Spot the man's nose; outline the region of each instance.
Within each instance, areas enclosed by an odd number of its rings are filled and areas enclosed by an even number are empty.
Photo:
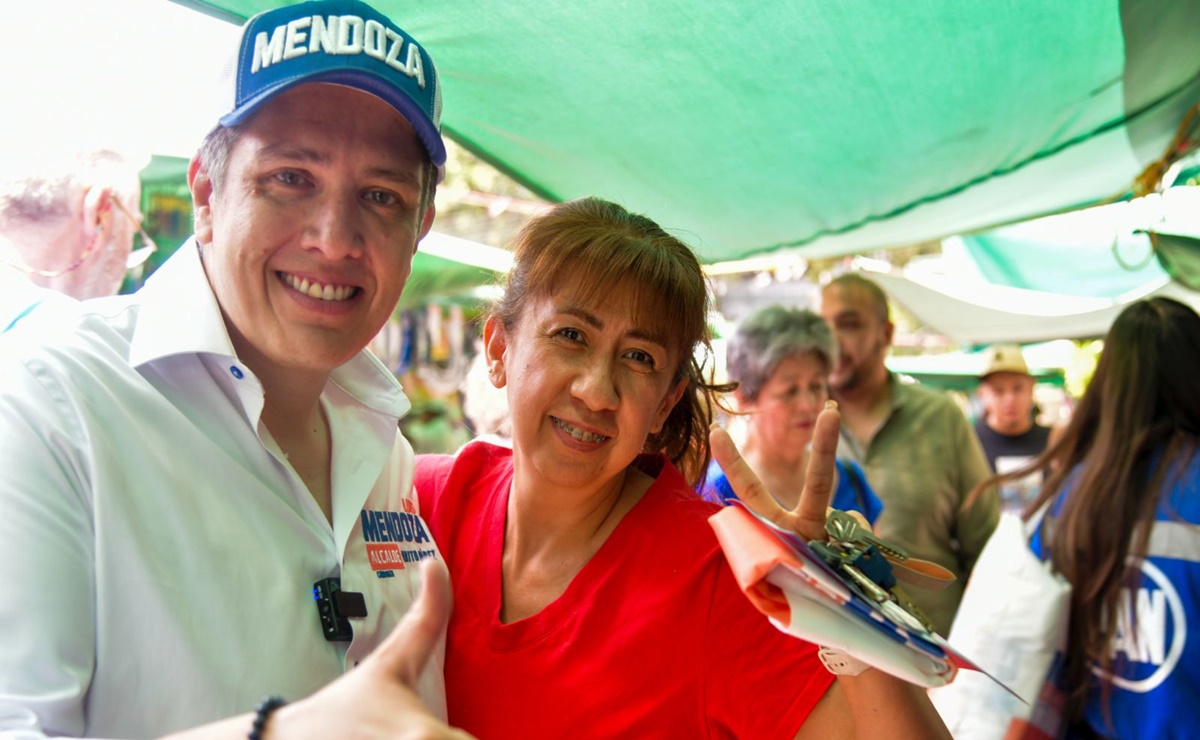
[[[363,240],[361,212],[356,194],[332,192],[315,201],[309,227],[306,232],[305,248],[320,250],[330,260],[361,257],[363,249]]]

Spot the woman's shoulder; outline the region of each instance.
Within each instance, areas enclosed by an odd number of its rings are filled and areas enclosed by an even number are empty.
[[[507,475],[512,466],[512,448],[484,441],[476,440],[467,443],[454,454],[420,454],[415,456],[414,484],[421,498],[422,511],[428,511],[447,486],[454,485],[457,493],[464,494],[468,488],[485,482],[497,475]]]
[[[467,442],[456,452],[447,454],[439,453],[422,453],[415,456],[417,471],[432,473],[467,466],[475,467],[495,464],[504,460],[511,460],[512,448],[486,440],[476,439]]]
[[[707,500],[690,485],[679,470],[669,461],[662,457],[662,463],[653,483],[646,493],[643,501],[646,505],[646,518],[656,526],[669,521],[669,526],[680,539],[692,540],[707,547],[715,544],[715,536],[707,519],[724,507]]]
[[[1180,521],[1194,525],[1200,525],[1200,449],[1192,451],[1190,455],[1172,466],[1165,472],[1163,498],[1159,513],[1159,520],[1171,520]]]

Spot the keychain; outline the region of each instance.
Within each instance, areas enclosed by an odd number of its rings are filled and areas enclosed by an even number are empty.
[[[830,508],[825,526],[829,541],[809,541],[809,547],[864,598],[878,605],[883,614],[900,626],[920,632],[934,633],[932,621],[911,600],[899,585],[898,580],[929,588],[941,588],[955,579],[948,570],[930,562],[911,558],[903,548],[879,538],[852,514]]]

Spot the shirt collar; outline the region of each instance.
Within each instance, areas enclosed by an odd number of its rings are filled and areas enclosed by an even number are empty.
[[[135,367],[174,355],[208,353],[229,357],[236,357],[218,302],[213,294],[202,265],[194,237],[187,240],[148,280],[138,294],[140,307],[137,325],[131,338],[130,361]]]
[[[192,236],[148,280],[139,293],[141,307],[130,345],[130,362],[135,367],[171,356],[189,354],[210,354],[232,358],[237,358],[218,302],[205,273],[197,243]],[[364,350],[331,373],[330,380],[353,398],[367,406],[397,417],[405,415],[411,406],[394,375],[368,350]]]
[[[889,382],[891,385],[891,409],[893,412],[905,404],[912,396],[910,387],[913,383],[904,382],[896,372],[889,372]]]

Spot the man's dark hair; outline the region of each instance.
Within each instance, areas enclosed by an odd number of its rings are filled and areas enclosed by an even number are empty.
[[[883,290],[875,283],[855,273],[846,273],[834,279],[827,285],[826,289],[838,286],[848,289],[859,289],[865,291],[870,297],[877,317],[882,322],[886,323],[890,322],[890,311],[887,296]]]

